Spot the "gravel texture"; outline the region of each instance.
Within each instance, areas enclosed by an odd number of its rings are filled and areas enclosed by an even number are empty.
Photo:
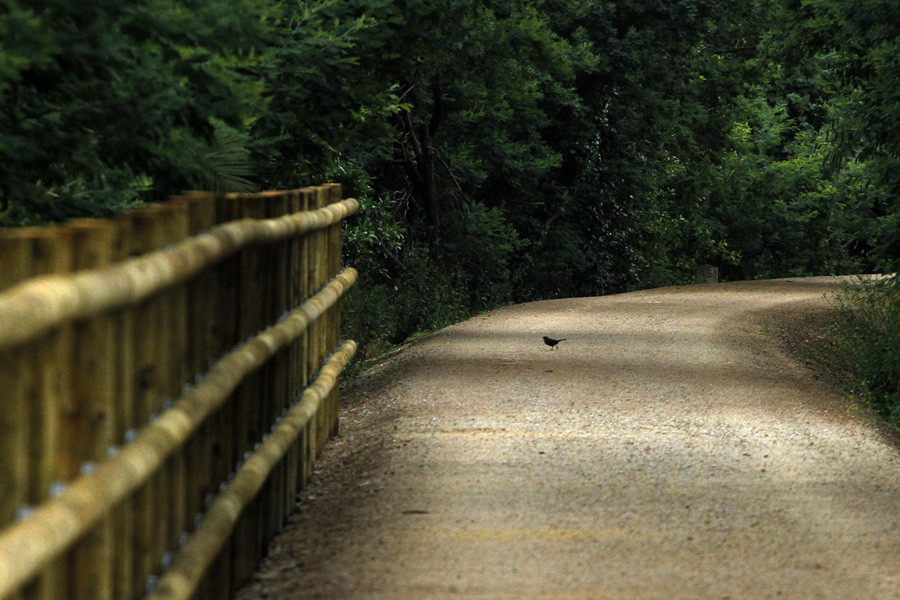
[[[271,545],[270,556],[237,599],[553,599],[900,599],[900,464],[897,441],[834,389],[818,382],[808,368],[786,355],[767,329],[776,320],[821,308],[839,283],[834,277],[667,288],[614,296],[549,301],[506,307],[445,329],[400,352],[360,377],[343,395],[342,435],[327,448],[287,530]],[[555,351],[542,344],[541,335],[567,339]]]

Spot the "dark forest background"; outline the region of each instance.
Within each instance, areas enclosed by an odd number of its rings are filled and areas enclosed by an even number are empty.
[[[346,224],[346,262],[362,271],[361,283],[345,306],[345,324],[370,357],[414,335],[504,303],[580,295],[596,295],[691,281],[694,266],[709,262],[725,280],[895,271],[900,254],[900,6],[889,0],[285,0],[93,0],[1,0],[0,7],[0,226],[14,226],[109,214],[186,189],[233,191],[293,188],[335,180],[363,203],[360,215]],[[900,338],[894,287],[888,285],[844,301],[847,340]],[[890,396],[900,393],[900,377],[868,386]],[[900,340],[889,347],[888,371],[900,372]]]

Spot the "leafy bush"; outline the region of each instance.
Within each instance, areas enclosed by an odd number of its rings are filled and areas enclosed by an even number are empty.
[[[396,199],[389,197],[375,199],[363,197],[360,201],[360,212],[352,219],[343,222],[344,257],[347,264],[374,278],[374,281],[389,281],[392,270],[401,265],[400,256],[407,237],[407,229],[395,214],[398,207]]]
[[[469,292],[459,280],[458,275],[448,272],[441,264],[436,261],[428,250],[420,247],[414,247],[407,250],[405,269],[396,277],[392,300],[396,318],[397,328],[395,341],[400,342],[416,334],[432,331],[459,321],[465,318],[470,314],[466,304]]]
[[[225,5],[217,0],[139,0],[124,3],[105,0],[90,3],[4,0],[0,18],[0,166],[0,224],[108,215],[141,198],[151,187],[157,196],[212,183],[220,184],[248,172],[241,149],[235,150],[251,108],[262,106],[260,82],[243,74],[262,42],[261,5],[253,0],[241,0]]]
[[[859,286],[848,287],[839,298],[833,327],[836,338],[838,353],[846,368],[859,383],[863,395],[877,413],[895,426],[900,426],[900,280],[894,278],[873,283],[867,282]]]
[[[343,303],[343,317],[344,334],[361,344],[363,357],[377,356],[414,335],[435,330],[469,316],[471,304],[470,283],[445,261],[438,262],[431,252],[411,239],[400,217],[406,197],[394,195],[378,199],[362,198],[359,216],[344,223],[345,262],[360,271],[360,279]]]
[[[354,339],[360,344],[362,358],[377,357],[395,345],[400,344],[418,334],[429,332],[462,320],[470,314],[467,304],[467,292],[457,276],[447,273],[424,249],[413,246],[405,250],[401,258],[402,266],[390,281],[377,281],[377,274],[361,272],[359,281],[342,303],[344,335]]]
[[[501,303],[508,302],[513,297],[511,263],[515,253],[525,247],[515,230],[506,220],[502,210],[477,203],[465,208],[456,220],[446,224],[444,243],[442,247],[442,260],[454,267],[454,273],[464,288],[470,290],[466,302],[472,310],[492,308]]]

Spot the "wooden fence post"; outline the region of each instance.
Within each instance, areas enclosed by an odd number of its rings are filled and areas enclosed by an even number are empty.
[[[16,348],[0,351],[0,529],[12,523],[20,509],[28,504],[28,483],[30,475],[30,465],[28,447],[30,435],[29,394],[34,376],[32,369],[32,353]],[[28,278],[31,273],[31,243],[29,237],[21,230],[0,230],[0,262],[4,266],[0,271],[0,292]],[[11,600],[22,598],[22,594],[17,594]]]
[[[181,394],[183,389],[193,378],[193,373],[189,371],[191,354],[188,344],[189,338],[188,299],[187,284],[174,286],[168,293],[171,310],[168,326],[171,332],[168,363],[169,375],[169,382],[165,392],[167,403],[173,403]],[[171,459],[169,478],[172,483],[170,496],[172,509],[169,526],[169,533],[165,552],[170,553],[177,549],[181,537],[188,529],[193,520],[193,514],[188,506],[193,504],[193,498],[188,498],[188,490],[193,487],[188,480],[188,467],[191,463],[189,449],[183,449]],[[170,210],[166,225],[167,245],[173,245],[191,236],[189,207],[187,202],[176,197],[164,205]],[[162,410],[169,408],[163,405]]]
[[[238,288],[238,338],[241,343],[259,332],[265,324],[268,310],[267,281],[269,252],[256,247],[251,247],[241,251],[239,276],[234,283]],[[261,412],[257,403],[265,398],[268,387],[262,369],[247,377],[235,393],[236,452],[232,465],[232,471],[240,464],[262,434]],[[260,544],[257,534],[259,503],[255,502],[247,508],[239,521],[233,537],[232,589],[236,589],[253,572]],[[263,219],[266,215],[265,199],[261,194],[237,195],[238,212],[242,218]]]
[[[329,262],[328,273],[329,278],[336,276],[341,271],[342,259],[342,222],[339,221],[328,228],[328,239],[327,258]],[[326,324],[328,328],[328,341],[326,345],[326,350],[329,354],[337,347],[340,341],[340,323],[341,317],[340,302],[338,302],[328,311]],[[337,435],[339,431],[339,386],[335,386],[329,395],[326,405],[329,418],[329,438]],[[340,202],[342,198],[342,188],[340,184],[330,184],[328,188],[329,196],[329,204]]]
[[[62,420],[62,435],[67,451],[62,456],[65,479],[75,478],[85,468],[104,459],[109,448],[115,444],[116,386],[116,320],[113,316],[105,315],[75,325],[73,363],[76,376],[73,380],[71,410]],[[113,600],[114,596],[115,527],[113,517],[109,516],[73,549],[69,577],[71,584],[70,597],[74,600]],[[118,227],[109,221],[97,220],[83,220],[74,222],[68,226],[72,233],[74,270],[99,268],[114,262],[118,233]]]
[[[218,280],[214,271],[206,270],[186,285],[187,321],[185,325],[188,353],[186,361],[186,383],[191,385],[199,380],[207,370],[211,361],[221,355],[223,348],[215,337],[217,320]],[[186,449],[187,496],[185,510],[188,527],[205,511],[205,497],[212,493],[217,483],[213,478],[213,461],[212,442],[215,433],[214,420],[210,420],[201,427]],[[186,204],[188,213],[188,233],[193,236],[210,229],[216,222],[216,199],[214,193],[194,192],[179,199]]]
[[[29,495],[29,504],[35,506],[51,497],[59,486],[65,486],[64,474],[61,470],[60,460],[64,453],[60,432],[61,417],[67,411],[71,390],[71,353],[73,329],[70,324],[53,331],[32,345],[35,350],[32,368],[35,378],[30,400],[31,426],[31,463],[33,472]],[[69,273],[72,269],[71,235],[68,230],[54,226],[33,229],[32,275]],[[37,579],[34,597],[49,600],[67,595],[68,586],[65,561],[61,559]]]
[[[311,285],[312,290],[318,290],[328,279],[327,243],[328,233],[327,229],[320,229],[312,233],[313,243]],[[328,352],[326,348],[327,341],[327,316],[323,315],[311,325],[311,343],[309,359],[309,370],[311,374],[317,372]],[[312,459],[317,457],[328,437],[329,429],[327,410],[317,411],[316,422],[316,434]],[[317,186],[313,196],[315,209],[323,208],[329,201],[329,192],[325,186]]]
[[[27,445],[29,437],[27,411],[27,394],[33,374],[27,364],[27,357],[15,348],[0,353],[0,528],[14,521],[17,510],[26,505],[29,471]],[[1,230],[0,235],[0,263],[3,267],[0,271],[0,292],[26,279],[30,274],[31,245],[28,237],[20,230]]]
[[[261,537],[260,559],[264,556],[265,550],[273,537],[281,528],[287,513],[284,506],[287,484],[286,461],[282,460],[273,471],[267,489],[267,493],[263,496],[260,527]],[[271,270],[270,276],[272,301],[268,323],[276,323],[293,307],[290,303],[289,265],[290,261],[289,253],[292,240],[289,239],[279,243],[274,247],[269,265]],[[268,435],[273,425],[290,404],[289,376],[289,349],[285,348],[274,357],[271,362],[269,397],[265,402],[264,435]],[[267,196],[266,215],[269,219],[278,218],[290,213],[290,196],[288,192],[281,192]]]
[[[211,363],[227,349],[219,336],[219,322],[222,317],[219,301],[220,284],[217,267],[201,273],[186,285],[187,318],[186,329],[188,353],[186,374],[188,385],[193,385],[200,381],[208,370]],[[218,414],[201,426],[185,448],[187,481],[185,510],[188,528],[193,528],[207,507],[206,498],[214,493],[220,481],[217,477],[221,470],[216,467],[218,459],[215,450],[220,423]],[[197,235],[208,230],[218,223],[216,195],[210,192],[188,192],[177,199],[187,206],[189,235]],[[207,584],[201,586],[196,597],[214,599],[215,595],[207,592]]]
[[[294,309],[304,300],[305,284],[303,238],[295,237],[290,240],[288,249],[289,261],[288,268],[289,306]],[[287,492],[285,496],[286,514],[290,514],[296,502],[296,496],[300,491],[302,485],[303,453],[304,435],[301,434],[287,454]],[[287,349],[288,363],[288,402],[292,403],[299,395],[304,386],[303,335],[301,338],[291,343]],[[296,213],[305,208],[305,202],[301,190],[293,190],[289,196],[289,212]]]
[[[215,268],[214,275],[216,282],[217,301],[214,307],[215,320],[213,324],[217,346],[215,354],[219,356],[233,348],[239,342],[238,315],[240,303],[240,291],[238,283],[241,273],[241,253],[226,259]],[[212,473],[211,484],[205,499],[211,499],[218,490],[218,482],[225,481],[234,468],[237,454],[237,439],[236,406],[238,395],[236,391],[225,401],[220,409],[210,420],[210,432],[216,432],[208,440],[211,461],[210,468]],[[229,598],[232,593],[233,544],[225,544],[201,586],[198,598],[213,600],[220,598]],[[216,196],[216,223],[222,225],[242,218],[241,204],[234,195],[223,196]],[[209,508],[209,502],[204,502],[204,511]]]
[[[61,453],[59,419],[70,396],[71,373],[70,362],[72,327],[63,327],[21,347],[9,349],[0,354],[4,366],[0,368],[0,408],[4,414],[0,419],[0,445],[3,451],[0,484],[4,525],[10,521],[16,510],[42,503],[62,484],[59,464]],[[10,270],[0,277],[0,289],[5,289],[31,276],[69,272],[72,267],[68,233],[55,226],[36,228],[24,228],[3,233],[0,243],[0,254],[11,260]],[[24,592],[27,598],[44,599],[65,596],[67,587],[63,562],[59,560],[39,576]]]
[[[30,325],[9,327],[0,356],[0,530],[0,537],[22,556],[22,568],[11,567],[8,552],[0,568],[0,589],[5,599],[137,600],[146,594],[214,495],[244,459],[262,445],[286,410],[293,407],[291,438],[279,429],[280,450],[255,482],[228,543],[216,547],[219,555],[207,580],[190,592],[195,600],[224,598],[255,569],[269,542],[289,516],[297,493],[310,476],[313,460],[337,429],[336,377],[356,348],[346,343],[312,390],[304,391],[337,345],[340,314],[334,304],[357,277],[352,269],[317,294],[340,267],[340,218],[357,208],[353,202],[312,215],[283,216],[303,210],[315,210],[340,201],[340,186],[330,185],[302,190],[218,197],[200,192],[137,209],[110,221],[81,220],[64,226],[0,231],[0,292],[33,276],[88,269],[92,272],[28,283],[30,287],[3,297],[5,324],[18,320]],[[185,240],[221,222],[244,218],[271,221],[228,225],[206,236]],[[44,503],[30,521],[15,523],[32,506]],[[210,381],[203,380],[211,362],[230,355],[216,365]],[[231,350],[278,323],[238,352]],[[316,299],[294,311],[313,294]],[[230,391],[214,395],[219,385]],[[183,395],[177,409],[167,410]],[[319,225],[326,214],[331,225]],[[23,542],[40,539],[42,546]]]
[[[300,438],[300,486],[303,487],[311,475],[315,452],[316,428],[316,419],[309,419]],[[302,298],[307,298],[314,292],[313,277],[313,259],[314,249],[312,233],[308,233],[301,239],[300,258],[300,293]],[[299,362],[301,366],[300,379],[300,389],[304,389],[310,382],[313,374],[310,357],[312,350],[313,331],[310,326],[301,336],[298,341]],[[315,193],[314,188],[305,188],[300,190],[301,208],[305,211],[313,210],[316,206]]]
[[[116,325],[115,343],[116,401],[113,418],[114,428],[114,444],[111,453],[126,443],[126,439],[137,425],[135,413],[135,322],[139,317],[139,308],[129,307],[112,312],[111,316]],[[135,569],[136,565],[134,540],[137,520],[133,510],[134,500],[134,495],[122,501],[112,513],[114,536],[113,579],[115,599],[135,600],[144,589],[136,587]],[[134,228],[132,213],[126,213],[117,217],[114,222],[118,233],[113,253],[115,262],[124,261],[132,256]]]
[[[148,299],[134,310],[134,331],[133,350],[135,365],[133,386],[134,402],[134,422],[130,427],[135,430],[144,426],[164,409],[167,397],[171,397],[180,383],[176,379],[174,353],[181,357],[179,335],[172,327],[180,327],[183,320],[178,314],[179,299],[176,292],[163,292]],[[142,592],[161,567],[160,561],[174,541],[178,521],[184,520],[181,503],[175,501],[170,514],[160,512],[178,496],[182,489],[180,459],[174,456],[135,496],[133,510],[136,516],[135,557],[133,588]],[[182,238],[178,230],[186,227],[186,211],[175,206],[159,204],[140,208],[131,213],[131,255],[142,254],[161,249],[176,239]]]
[[[299,306],[306,297],[306,284],[304,242],[305,236],[299,237],[295,236],[290,240],[287,250],[289,259],[288,268],[288,303],[291,308]],[[285,519],[290,515],[296,503],[296,498],[301,488],[304,451],[304,435],[302,431],[286,455],[287,471],[285,502]],[[301,336],[287,347],[288,375],[288,393],[287,402],[292,404],[302,392],[304,384],[304,361],[305,335]],[[288,209],[290,213],[297,213],[306,209],[306,202],[302,190],[295,189],[288,196]]]

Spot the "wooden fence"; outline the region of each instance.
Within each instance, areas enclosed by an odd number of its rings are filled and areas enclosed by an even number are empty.
[[[356,350],[354,342],[339,343],[339,298],[356,280],[356,271],[341,268],[341,220],[359,210],[355,199],[341,200],[340,186],[330,185],[293,191],[221,196],[195,192],[109,220],[83,220],[60,226],[0,230],[0,598],[22,600],[224,599],[253,572],[273,535],[283,526],[322,446],[337,430],[337,376]]]

